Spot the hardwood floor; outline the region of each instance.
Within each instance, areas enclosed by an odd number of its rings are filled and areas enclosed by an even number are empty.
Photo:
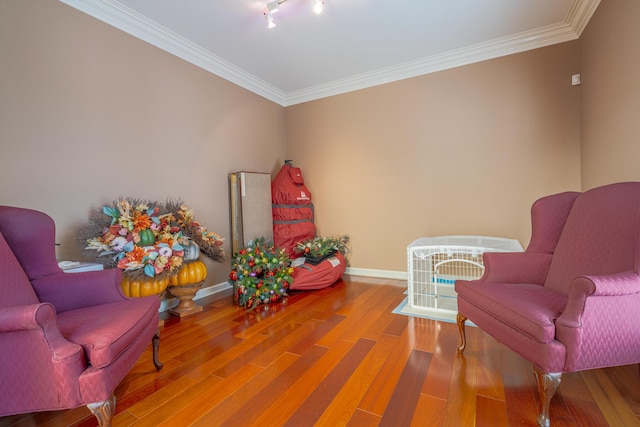
[[[169,317],[161,329],[160,357],[165,366],[159,374],[154,371],[150,346],[116,390],[117,404],[113,426],[394,426],[535,426],[538,402],[531,365],[476,328],[467,327],[468,342],[464,357],[456,356],[458,333],[455,324],[393,314],[392,310],[403,300],[406,284],[398,281],[344,276],[344,281],[324,290],[293,293],[283,302],[249,312],[234,306],[229,295],[208,298],[197,302],[205,307],[202,313],[183,319]],[[566,374],[551,404],[552,426],[640,426],[640,383],[636,365]],[[0,417],[0,426],[94,426],[98,423],[85,407],[70,410]]]

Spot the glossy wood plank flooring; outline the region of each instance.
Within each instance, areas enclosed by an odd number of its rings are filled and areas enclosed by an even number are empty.
[[[406,282],[345,276],[345,280],[325,290],[294,293],[283,302],[249,312],[233,305],[230,296],[213,296],[198,302],[206,308],[202,313],[183,319],[169,317],[161,331],[160,355],[165,367],[159,374],[153,369],[150,347],[116,390],[117,404],[114,426],[462,426],[535,426],[538,402],[531,365],[476,328],[468,327],[468,345],[463,358],[456,355],[458,332],[454,324],[392,314],[392,310],[403,300]],[[551,406],[552,426],[640,426],[640,384],[637,365],[565,375]],[[22,415],[0,418],[0,426],[93,426],[98,424],[86,407],[71,410]]]

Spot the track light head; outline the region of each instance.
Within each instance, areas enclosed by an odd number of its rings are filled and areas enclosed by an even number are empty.
[[[280,2],[277,0],[272,0],[267,3],[267,13],[273,14],[278,12],[279,10],[279,6]]]
[[[264,13],[265,19],[267,23],[268,28],[272,28],[276,26],[273,18],[273,14],[279,12],[279,6],[288,0],[268,0],[266,4],[266,9],[264,9]],[[324,6],[325,0],[312,0],[313,7],[314,13],[318,14],[322,13]]]
[[[323,10],[324,6],[324,0],[313,0],[313,9],[316,14],[321,14]]]
[[[265,19],[267,23],[267,27],[270,28],[274,28],[276,25],[273,19],[271,12],[265,12]]]

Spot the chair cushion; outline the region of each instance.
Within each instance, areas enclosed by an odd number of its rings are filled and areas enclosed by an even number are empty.
[[[493,317],[499,317],[502,322],[537,341],[543,343],[552,342],[555,338],[555,321],[564,310],[568,299],[565,295],[536,284],[512,284],[456,281],[456,289],[459,299],[463,299]]]
[[[58,314],[58,322],[63,336],[70,341],[80,345],[84,348],[88,361],[93,367],[98,368],[109,365],[136,340],[138,336],[158,314],[160,299],[156,297],[148,297],[146,298],[134,298],[118,302],[63,312]]]

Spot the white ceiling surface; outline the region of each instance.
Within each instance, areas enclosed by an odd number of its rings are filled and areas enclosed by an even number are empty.
[[[268,30],[263,13],[268,0],[59,0],[65,3],[279,104],[286,106],[510,54],[577,39],[601,0],[325,0],[324,12],[319,16],[312,12],[312,0],[288,0],[281,4],[279,13],[273,15],[277,27]]]

